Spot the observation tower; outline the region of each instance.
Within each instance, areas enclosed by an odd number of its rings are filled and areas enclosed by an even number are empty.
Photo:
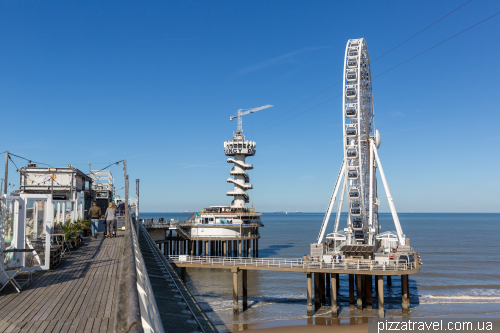
[[[189,219],[177,224],[171,224],[170,230],[176,230],[176,235],[183,244],[187,242],[187,250],[176,250],[176,245],[170,248],[168,253],[214,256],[243,257],[258,257],[258,250],[259,228],[264,226],[261,221],[262,214],[247,206],[250,201],[247,191],[252,188],[247,170],[253,169],[252,165],[246,163],[246,157],[255,155],[256,142],[245,140],[242,127],[242,116],[267,108],[272,107],[271,104],[248,110],[238,110],[238,115],[230,117],[230,120],[238,119],[238,127],[231,140],[224,142],[224,153],[228,157],[227,162],[233,164],[230,173],[231,177],[226,181],[234,185],[233,190],[226,192],[227,196],[234,197],[229,206],[211,206],[193,214]],[[174,240],[171,233],[170,239]],[[186,247],[182,244],[181,248]]]
[[[253,188],[252,184],[248,184],[250,180],[247,171],[253,169],[253,164],[246,164],[246,156],[255,156],[255,151],[256,143],[252,141],[246,141],[242,131],[239,130],[234,133],[232,140],[224,142],[225,154],[227,156],[233,156],[233,158],[228,158],[226,162],[235,164],[230,171],[230,175],[235,178],[228,178],[226,182],[234,184],[234,189],[227,192],[227,196],[233,196],[234,198],[231,203],[230,207],[235,211],[249,211],[245,203],[249,203],[249,197],[246,191]]]

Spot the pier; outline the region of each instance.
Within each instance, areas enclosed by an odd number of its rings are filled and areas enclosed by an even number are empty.
[[[118,224],[126,227],[125,231],[118,230],[116,238],[103,238],[101,233],[98,238],[84,237],[80,245],[63,255],[60,263],[56,268],[48,270],[35,270],[31,284],[21,284],[20,293],[9,283],[0,293],[0,332],[7,332],[129,332],[163,332],[167,331],[186,332],[213,332],[217,331],[175,271],[163,256],[143,227],[139,229],[133,218],[118,217]],[[18,277],[25,278],[29,272],[25,266]],[[139,230],[138,238],[135,230]]]
[[[86,239],[79,249],[64,256],[60,265],[55,269],[36,273],[32,284],[22,289],[21,293],[16,292],[14,288],[5,288],[0,294],[0,332],[112,332],[114,327],[121,252],[124,238],[122,234],[112,239]]]
[[[233,310],[235,314],[239,313],[238,302],[238,273],[242,271],[243,303],[243,309],[247,309],[247,297],[248,291],[247,274],[248,270],[268,270],[284,272],[298,272],[306,274],[307,303],[307,315],[313,315],[313,302],[314,308],[317,312],[325,303],[326,296],[331,296],[331,308],[333,318],[337,317],[339,307],[337,303],[339,286],[339,274],[347,274],[349,282],[349,299],[350,307],[354,308],[355,303],[358,309],[372,309],[373,292],[375,291],[378,303],[378,317],[384,317],[384,286],[383,279],[384,275],[389,285],[393,276],[400,276],[402,283],[402,312],[409,312],[409,293],[408,276],[419,272],[421,266],[417,263],[394,265],[384,265],[363,262],[359,260],[346,260],[334,263],[309,262],[302,259],[254,258],[208,257],[199,256],[195,257],[177,256],[168,256],[169,261],[173,266],[181,268],[182,273],[188,267],[196,268],[229,269],[233,275]],[[375,288],[373,286],[375,277]]]

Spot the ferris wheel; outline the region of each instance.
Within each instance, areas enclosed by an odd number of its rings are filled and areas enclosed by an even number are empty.
[[[347,244],[361,244],[374,245],[375,239],[379,232],[378,213],[378,206],[380,202],[377,193],[377,184],[376,169],[379,169],[394,222],[398,241],[401,245],[405,245],[405,239],[380,160],[377,151],[380,146],[380,134],[375,128],[372,82],[368,49],[365,39],[350,39],[347,43],[345,53],[343,77],[343,105],[342,109],[343,127],[343,139],[344,157],[323,223],[318,238],[318,243],[323,242],[326,229],[339,191],[341,188],[335,223],[334,232],[326,237],[335,240],[345,240]],[[345,235],[338,232],[343,200],[347,193],[348,213],[347,226],[344,230]]]

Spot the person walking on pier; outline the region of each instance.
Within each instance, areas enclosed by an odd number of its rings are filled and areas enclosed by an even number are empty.
[[[93,238],[97,238],[97,236],[99,220],[101,218],[102,214],[101,208],[97,206],[97,205],[96,201],[94,201],[92,206],[89,211],[89,215],[91,222],[91,226],[92,236]]]
[[[110,237],[111,238],[113,237],[115,222],[116,217],[116,213],[115,206],[113,202],[110,202],[108,209],[106,211],[105,215],[106,227],[107,231],[106,238]]]

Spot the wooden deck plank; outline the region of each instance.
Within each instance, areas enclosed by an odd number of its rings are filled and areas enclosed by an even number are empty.
[[[94,322],[94,318],[89,318],[88,320],[87,318],[86,324],[84,328],[84,329],[83,333],[91,333],[93,324]]]
[[[65,320],[63,325],[59,333],[69,333],[71,328],[71,326],[73,322],[73,320],[69,319],[67,320]],[[73,332],[74,332],[74,330],[70,331]]]
[[[101,322],[100,328],[98,332],[101,333],[106,333],[108,328],[110,318],[103,318]]]
[[[45,332],[58,333],[81,332],[107,332],[113,329],[118,276],[123,239],[123,233],[112,239],[96,239],[86,238],[83,245],[64,256],[60,265],[53,270],[38,272],[32,284],[18,293],[14,293],[6,287],[0,294],[0,332]]]
[[[91,333],[99,333],[100,328],[102,320],[101,318],[95,318],[92,328],[92,329]]]
[[[26,319],[32,317],[40,312],[40,308],[44,308],[46,304],[46,299],[50,297],[50,293],[53,293],[58,289],[53,287],[53,285],[59,285],[59,287],[62,287],[63,282],[67,280],[70,275],[72,274],[71,267],[68,268],[68,262],[64,262],[60,264],[60,274],[46,274],[52,276],[52,279],[48,279],[44,285],[45,292],[38,292],[38,294],[31,303],[31,305],[25,304],[19,304],[23,307],[32,311],[27,311],[21,316],[16,319],[20,321]],[[81,259],[86,259],[84,258],[89,254],[87,253],[92,251],[92,248],[82,248],[82,252],[80,255]],[[31,291],[35,290],[39,291],[40,287],[36,288],[35,286]],[[74,270],[73,274],[78,274],[78,270]],[[51,273],[54,271],[44,272],[47,273]]]
[[[115,266],[119,260],[115,260],[110,266],[108,272],[107,270],[106,278],[107,282],[103,294],[104,297],[102,297],[97,311],[104,314],[104,317],[110,317],[108,316],[110,315],[106,316],[106,305],[111,293],[113,293],[113,291],[114,281],[117,276],[115,274]],[[117,248],[113,248],[113,258],[118,258],[118,254],[119,250]]]
[[[101,250],[97,259],[98,265],[93,266],[92,276],[93,282],[87,292],[76,316],[78,317],[89,318],[92,307],[94,305],[97,292],[100,286],[100,274],[98,274],[102,271],[103,265],[103,260],[106,256],[105,257],[105,252],[109,246],[103,245]],[[111,239],[107,239],[106,241],[111,241]]]
[[[114,265],[117,260],[116,255],[116,247],[110,248],[110,256],[112,259],[107,264],[102,274],[103,284],[102,282],[102,287],[99,292],[101,296],[96,305],[92,310],[89,317],[98,317],[101,313],[104,317],[105,311],[105,304],[109,296],[109,290],[113,277],[109,275],[112,274]]]

